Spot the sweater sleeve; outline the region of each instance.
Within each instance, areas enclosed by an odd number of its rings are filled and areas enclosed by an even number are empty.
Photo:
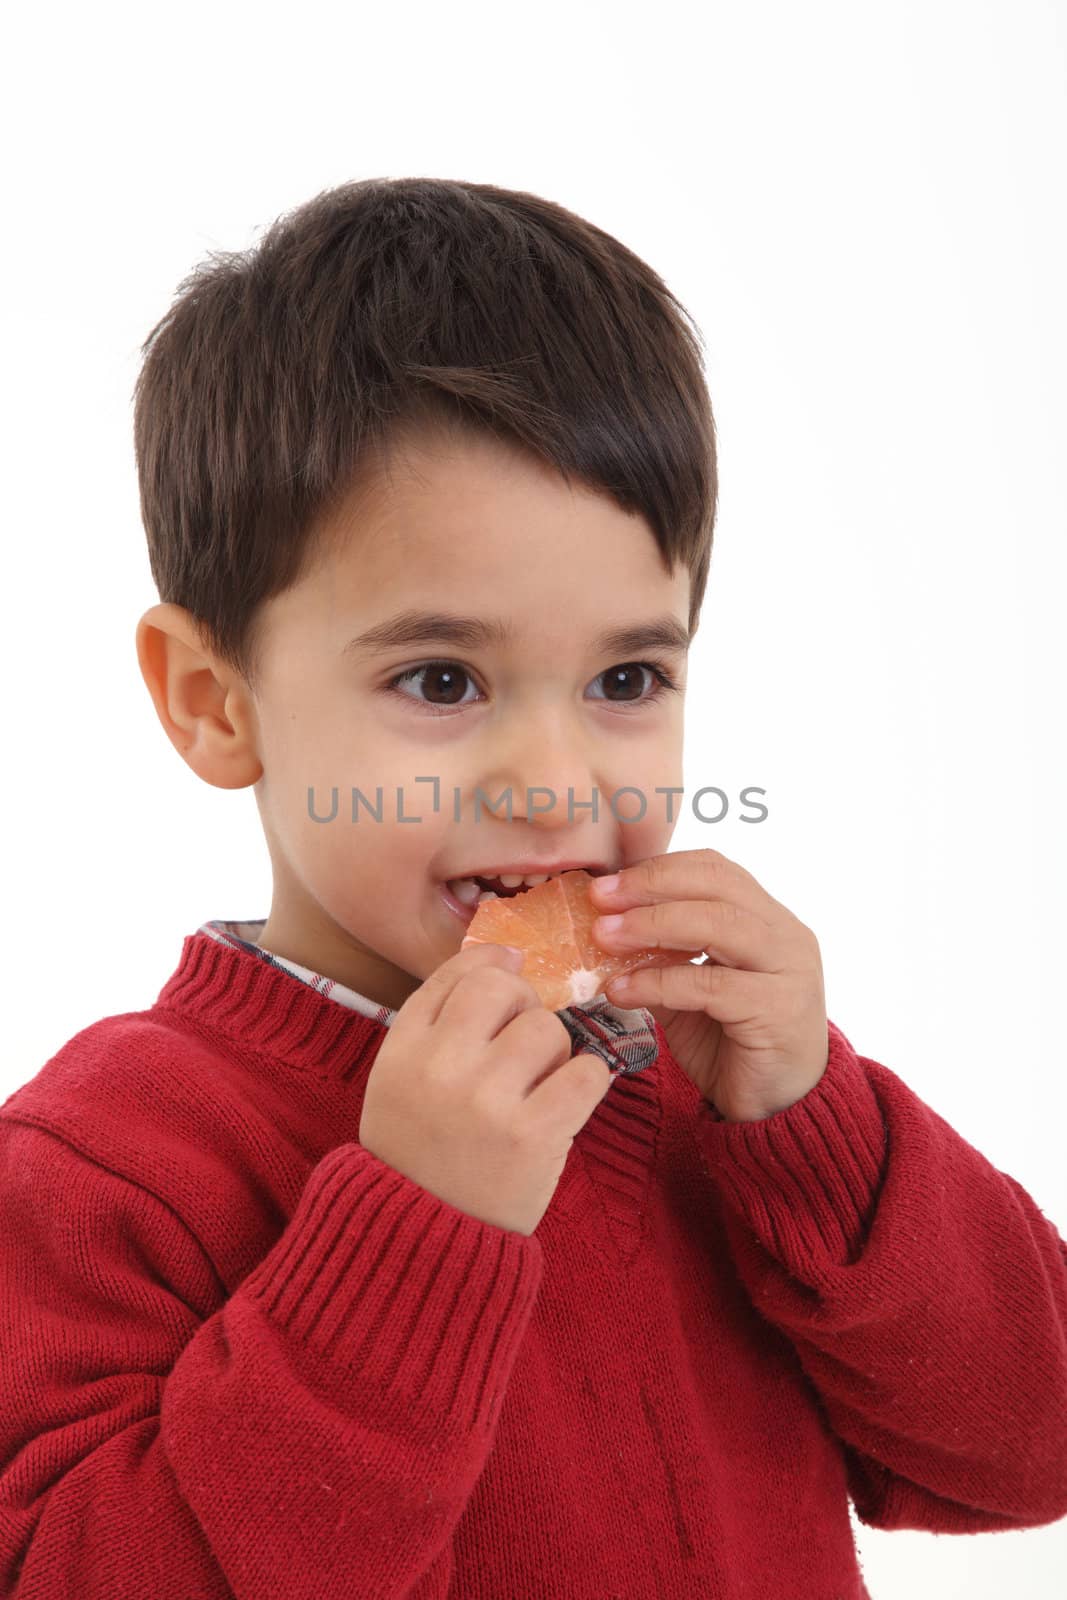
[[[443,1597],[450,1583],[452,1534],[492,1449],[501,1402],[542,1278],[540,1241],[481,1222],[451,1207],[353,1143],[337,1146],[313,1168],[288,1225],[269,1252],[227,1298],[205,1252],[179,1215],[144,1187],[106,1169],[45,1128],[4,1116],[0,1132],[0,1595],[25,1600],[317,1600],[333,1590],[376,1600]]]
[[[1033,1200],[1014,1179],[996,1169],[887,1068],[859,1055],[831,1021],[827,1069],[803,1099],[763,1120],[727,1123],[701,1102],[698,1135],[709,1171],[723,1199],[724,1226],[737,1271],[756,1310],[790,1340],[845,1451],[849,1492],[861,1521],[876,1528],[961,1533],[1039,1526],[1067,1516],[1067,1246]]]

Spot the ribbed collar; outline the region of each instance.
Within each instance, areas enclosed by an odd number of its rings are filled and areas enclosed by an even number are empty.
[[[292,971],[276,957],[237,938],[218,938],[218,927],[229,928],[232,924],[205,925],[186,937],[178,967],[156,997],[155,1008],[185,1015],[196,1024],[224,1035],[248,1052],[265,1054],[324,1077],[336,1075],[349,1079],[374,1057],[397,1013],[381,1006],[376,1017],[340,1001],[316,974]],[[615,1007],[602,996],[587,1006],[571,1006],[557,1012],[572,1039],[572,1053],[584,1049],[600,1056],[613,1071],[632,1076],[651,1067],[667,1044],[661,1028],[647,1009]],[[343,991],[365,1006],[375,1005],[367,997]]]
[[[388,1031],[385,1025],[322,994],[292,974],[239,947],[198,932],[185,937],[178,966],[158,994],[154,1006],[189,1018],[192,1022],[229,1038],[246,1051],[268,1054],[301,1069],[312,1070],[322,1076],[351,1077],[371,1050],[375,1052]]]

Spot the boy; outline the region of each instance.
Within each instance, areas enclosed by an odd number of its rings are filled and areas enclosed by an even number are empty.
[[[0,1111],[0,1264],[5,1330],[0,1447],[0,1590],[21,1600],[321,1600],[322,1595],[631,1600],[667,1596],[863,1598],[847,1500],[870,1526],[968,1532],[1047,1524],[1067,1513],[1067,1278],[1062,1241],[1031,1198],[827,1020],[816,936],[738,865],[713,850],[670,854],[670,789],[681,790],[684,669],[706,582],[716,496],[714,429],[696,345],[663,281],[608,234],[538,197],[471,183],[403,179],[342,186],[277,222],[255,250],[199,269],[147,342],[134,419],[144,519],[160,602],[139,619],[137,659],[166,734],[197,775],[218,788],[254,787],[274,874],[265,922],[205,921],[150,1009],[106,1018],[73,1037]],[[598,907],[624,916],[605,949],[661,944],[694,951],[692,964],[642,972],[599,1007],[546,1011],[504,946],[462,944],[484,881],[577,867],[599,874]]]

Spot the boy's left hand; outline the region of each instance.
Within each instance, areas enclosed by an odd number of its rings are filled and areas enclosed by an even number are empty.
[[[599,921],[592,928],[598,943],[615,955],[630,949],[663,947],[704,953],[704,962],[637,970],[622,989],[614,979],[604,991],[613,1005],[647,1008],[661,1025],[673,1056],[702,1094],[729,1121],[761,1119],[796,1102],[820,1080],[828,1061],[828,1030],[820,949],[814,933],[763,888],[745,869],[713,848],[656,855],[621,871],[618,889],[609,895],[595,878],[590,893],[600,914],[625,913],[618,934],[602,934]]]

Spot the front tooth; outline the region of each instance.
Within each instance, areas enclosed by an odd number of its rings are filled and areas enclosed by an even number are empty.
[[[478,901],[479,906],[489,900],[494,900],[498,897],[495,891],[487,890],[480,893]]]
[[[500,876],[500,881],[504,887],[513,888],[518,886],[524,881],[522,875],[514,874],[508,874]]]
[[[473,904],[479,899],[480,887],[474,879],[467,878],[452,881],[450,888],[456,899],[465,904]]]
[[[530,886],[534,886],[549,881],[549,875],[544,875],[540,876],[532,876],[526,877],[525,882]]]

